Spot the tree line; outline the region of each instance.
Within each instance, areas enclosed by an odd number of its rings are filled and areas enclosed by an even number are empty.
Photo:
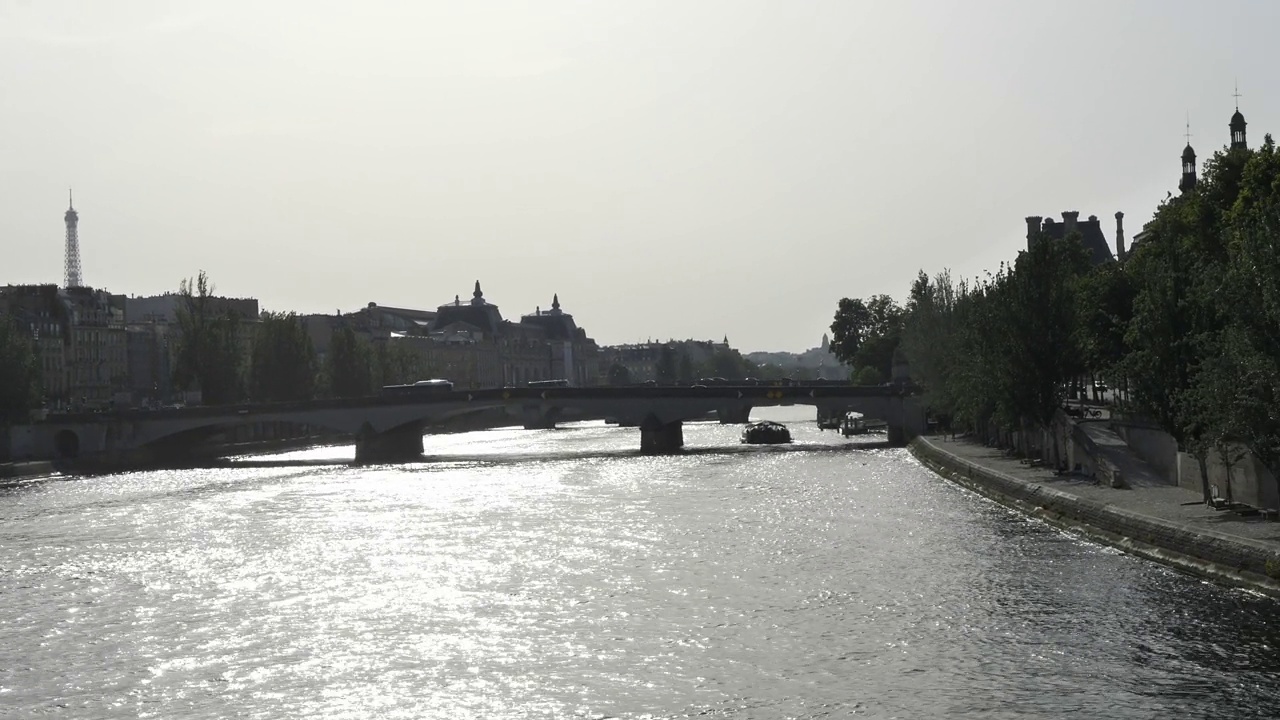
[[[419,354],[393,343],[372,343],[357,335],[351,326],[341,323],[334,331],[324,362],[320,362],[302,317],[292,312],[263,312],[256,323],[246,324],[242,315],[218,302],[207,276],[202,270],[196,279],[182,281],[178,294],[176,347],[173,374],[176,386],[182,390],[200,390],[203,404],[215,405],[248,401],[261,402],[309,400],[318,397],[358,397],[374,394],[382,385],[412,382],[432,374]]]
[[[902,308],[886,297],[840,300],[832,326],[834,353],[861,373],[882,374],[896,352],[905,358],[934,415],[989,439],[1002,431],[1023,437],[1048,428],[1070,392],[1087,378],[1104,378],[1110,387],[1123,389],[1121,408],[1156,423],[1199,460],[1205,478],[1204,458],[1214,452],[1229,461],[1246,448],[1280,478],[1280,302],[1280,157],[1269,134],[1260,148],[1221,150],[1208,160],[1196,187],[1161,203],[1124,261],[1091,266],[1077,232],[1060,240],[1041,235],[1013,261],[980,278],[956,280],[945,270],[931,276],[921,270]]]

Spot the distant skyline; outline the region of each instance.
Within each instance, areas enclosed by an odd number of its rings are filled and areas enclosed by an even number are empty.
[[[1200,163],[1226,145],[1237,85],[1252,148],[1280,128],[1280,100],[1270,88],[1280,4],[1257,2],[768,2],[709,0],[693,3],[466,2],[257,2],[0,0],[1,109],[5,131],[0,137],[0,283],[62,283],[67,188],[74,188],[84,283],[119,293],[158,295],[205,269],[221,294],[257,297],[264,309],[333,313],[378,304],[429,309],[470,293],[475,279],[508,318],[549,306],[553,294],[602,345],[672,338],[728,339],[743,351],[801,351],[818,345],[841,297],[887,293],[902,301],[918,269],[971,278],[1014,258],[1025,245],[1025,215],[1096,214],[1113,240],[1115,211],[1123,211],[1129,240],[1178,183],[1187,122]]]

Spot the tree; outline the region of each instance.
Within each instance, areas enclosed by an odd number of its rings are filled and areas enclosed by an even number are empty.
[[[710,360],[712,376],[728,379],[742,379],[745,375],[744,366],[745,360],[737,351],[726,348],[719,348],[714,351]]]
[[[880,385],[885,382],[884,377],[875,367],[865,366],[854,373],[853,382],[857,385],[869,386],[874,385]]]
[[[615,362],[609,368],[607,372],[607,383],[612,386],[627,385],[632,383],[631,376],[629,369],[625,366],[619,363]]]
[[[677,362],[674,349],[668,345],[664,345],[661,349],[655,372],[657,381],[661,383],[672,383],[676,381],[678,376]]]
[[[294,313],[264,313],[256,330],[250,364],[249,383],[251,398],[258,401],[290,401],[311,399],[314,395],[316,382],[315,351],[302,319]]]
[[[21,331],[14,320],[8,315],[0,314],[0,422],[28,422],[30,411],[40,405],[40,365],[33,340]]]
[[[932,279],[921,270],[912,286],[904,313],[900,345],[910,365],[913,381],[923,389],[926,404],[937,413],[952,417],[956,411],[960,367],[965,361],[960,355],[958,321],[960,305],[968,301],[969,289],[965,280],[958,283],[952,281],[949,271],[943,270]]]
[[[474,369],[470,364],[460,367],[434,368],[420,352],[398,340],[390,339],[374,343],[370,351],[368,343],[358,340],[372,364],[372,383],[371,390],[381,386],[397,384],[406,384],[435,377],[446,377],[459,383],[467,383],[472,379],[470,375]],[[436,370],[441,370],[443,375],[438,374]]]
[[[240,315],[233,310],[224,306],[212,294],[214,289],[203,269],[195,280],[185,279],[180,283],[176,312],[178,329],[174,376],[175,385],[184,390],[199,389],[202,394],[202,402],[209,405],[237,402],[242,396],[241,369],[242,359],[238,334],[241,321]]]
[[[687,350],[681,350],[678,369],[678,380],[683,383],[688,383],[694,381],[694,371],[691,359]]]
[[[894,353],[899,345],[904,317],[903,309],[889,296],[883,294],[870,297],[866,300],[844,298],[840,300],[831,328],[833,334],[830,348],[839,360],[855,368],[855,377],[863,367],[871,367],[881,376],[887,377],[891,374]]]
[[[871,314],[865,303],[861,299],[842,298],[838,303],[838,307],[831,326],[832,336],[829,350],[843,363],[853,365],[860,347],[870,330]]]
[[[366,343],[360,340],[349,325],[343,324],[333,332],[330,347],[325,359],[325,376],[327,380],[329,394],[334,397],[364,397],[374,393],[374,379],[370,353]],[[391,371],[384,367],[383,372],[385,378]],[[385,355],[386,351],[384,346],[380,348]]]
[[[1214,308],[1205,315],[1222,323],[1220,332],[1202,332],[1197,349],[1200,361],[1194,368],[1182,414],[1199,457],[1214,449],[1226,463],[1238,458],[1238,447],[1246,447],[1268,468],[1280,484],[1280,418],[1274,410],[1280,401],[1280,248],[1276,247],[1280,231],[1280,156],[1269,134],[1260,149],[1250,153],[1240,174],[1239,191],[1223,218],[1227,255],[1223,280],[1211,294],[1206,287],[1198,299]],[[1202,468],[1202,481],[1206,502],[1210,495]]]

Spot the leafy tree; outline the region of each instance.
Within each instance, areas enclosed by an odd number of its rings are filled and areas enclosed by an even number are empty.
[[[367,344],[359,339],[349,325],[343,324],[333,332],[329,349],[325,357],[324,372],[327,382],[329,395],[336,397],[364,397],[374,393],[374,376],[372,358]],[[392,374],[391,368],[383,367],[381,373],[384,379]],[[385,355],[387,351],[384,344],[379,351]],[[384,364],[391,365],[389,358],[384,358]],[[390,381],[383,384],[395,384]]]
[[[33,340],[21,331],[14,320],[8,315],[0,314],[0,422],[26,422],[32,409],[38,407],[40,395],[40,365]]]
[[[1212,449],[1228,463],[1238,457],[1237,447],[1246,447],[1269,469],[1280,484],[1280,419],[1274,409],[1280,401],[1280,247],[1280,156],[1269,134],[1258,151],[1231,153],[1246,160],[1239,176],[1238,193],[1222,216],[1227,255],[1221,284],[1202,289],[1198,299],[1214,306],[1204,317],[1221,323],[1220,331],[1208,328],[1199,334],[1198,361],[1192,372],[1190,389],[1181,409],[1190,443],[1201,458]],[[1206,501],[1210,494],[1201,468]]]
[[[609,385],[614,386],[631,384],[632,381],[629,369],[624,365],[615,362],[609,368],[607,372],[607,381]]]
[[[685,383],[691,382],[695,378],[693,365],[691,359],[687,350],[683,350],[680,355],[678,370],[678,377],[680,382]]]
[[[922,270],[912,286],[904,315],[900,345],[911,367],[912,378],[916,384],[923,388],[927,405],[943,414],[950,415],[955,412],[960,374],[959,366],[964,363],[959,353],[960,332],[958,326],[959,306],[968,299],[968,285],[963,280],[958,284],[952,281],[950,273],[944,269],[931,280]]]
[[[242,396],[241,368],[242,358],[238,333],[241,321],[239,314],[221,304],[213,294],[214,288],[203,269],[195,280],[185,279],[180,284],[176,314],[178,327],[176,356],[174,366],[174,382],[181,390],[200,389],[204,404],[215,405],[239,401]]]
[[[1078,280],[1088,269],[1088,259],[1077,233],[1063,240],[1041,239],[1017,258],[1013,271],[1008,274],[1003,303],[996,308],[1002,331],[998,341],[1008,354],[1002,364],[1004,385],[996,406],[1005,410],[1004,419],[1009,423],[1024,418],[1046,427],[1065,398],[1065,384],[1082,370],[1077,342],[1076,289]]]
[[[664,345],[661,349],[655,372],[657,381],[661,383],[672,383],[676,381],[678,377],[677,361],[674,349],[668,345]]]
[[[373,365],[372,372],[374,390],[381,385],[404,384],[435,377],[447,377],[461,383],[470,382],[474,367],[457,367],[445,368],[442,375],[428,362],[421,352],[398,340],[388,340],[375,343],[369,352]],[[368,348],[367,343],[359,341]]]
[[[316,360],[314,348],[301,318],[294,313],[264,313],[256,330],[251,358],[249,383],[251,398],[260,401],[289,401],[310,399],[314,396],[316,381]]]
[[[831,327],[832,335],[829,350],[843,363],[853,365],[863,342],[871,331],[871,313],[867,306],[860,298],[842,298],[838,303],[838,307]]]
[[[1124,340],[1133,314],[1134,288],[1132,279],[1121,264],[1109,264],[1097,268],[1081,277],[1076,295],[1077,299],[1078,342],[1084,367],[1092,373],[1113,374],[1122,362],[1128,349]]]
[[[740,380],[748,377],[763,378],[767,373],[743,356],[738,350],[722,347],[714,350],[710,356],[695,372],[698,377],[716,377],[733,380]],[[780,367],[775,374],[777,378],[783,377],[785,373]]]
[[[884,377],[876,368],[869,366],[864,366],[854,374],[853,380],[854,384],[867,386],[874,385],[880,385],[885,382]]]
[[[845,298],[840,301],[831,328],[833,334],[830,350],[839,360],[855,368],[855,376],[862,367],[872,367],[879,375],[887,377],[891,374],[894,354],[900,342],[904,316],[903,310],[889,295],[876,295],[865,300]]]

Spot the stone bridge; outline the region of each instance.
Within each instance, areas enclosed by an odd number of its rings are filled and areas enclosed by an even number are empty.
[[[855,411],[887,423],[890,442],[904,443],[925,429],[925,414],[913,388],[903,385],[863,386],[811,383],[787,385],[635,386],[511,388],[425,393],[420,396],[390,396],[298,402],[204,407],[151,411],[58,415],[29,427],[34,455],[63,459],[100,460],[120,465],[188,460],[198,448],[232,427],[250,423],[286,423],[311,426],[355,437],[357,462],[379,462],[412,459],[421,455],[423,430],[483,415],[504,421],[493,424],[521,424],[528,428],[554,427],[557,422],[607,418],[639,428],[642,451],[655,453],[674,452],[683,446],[682,422],[717,415],[722,422],[746,422],[753,407],[802,404],[816,406],[825,416]]]

